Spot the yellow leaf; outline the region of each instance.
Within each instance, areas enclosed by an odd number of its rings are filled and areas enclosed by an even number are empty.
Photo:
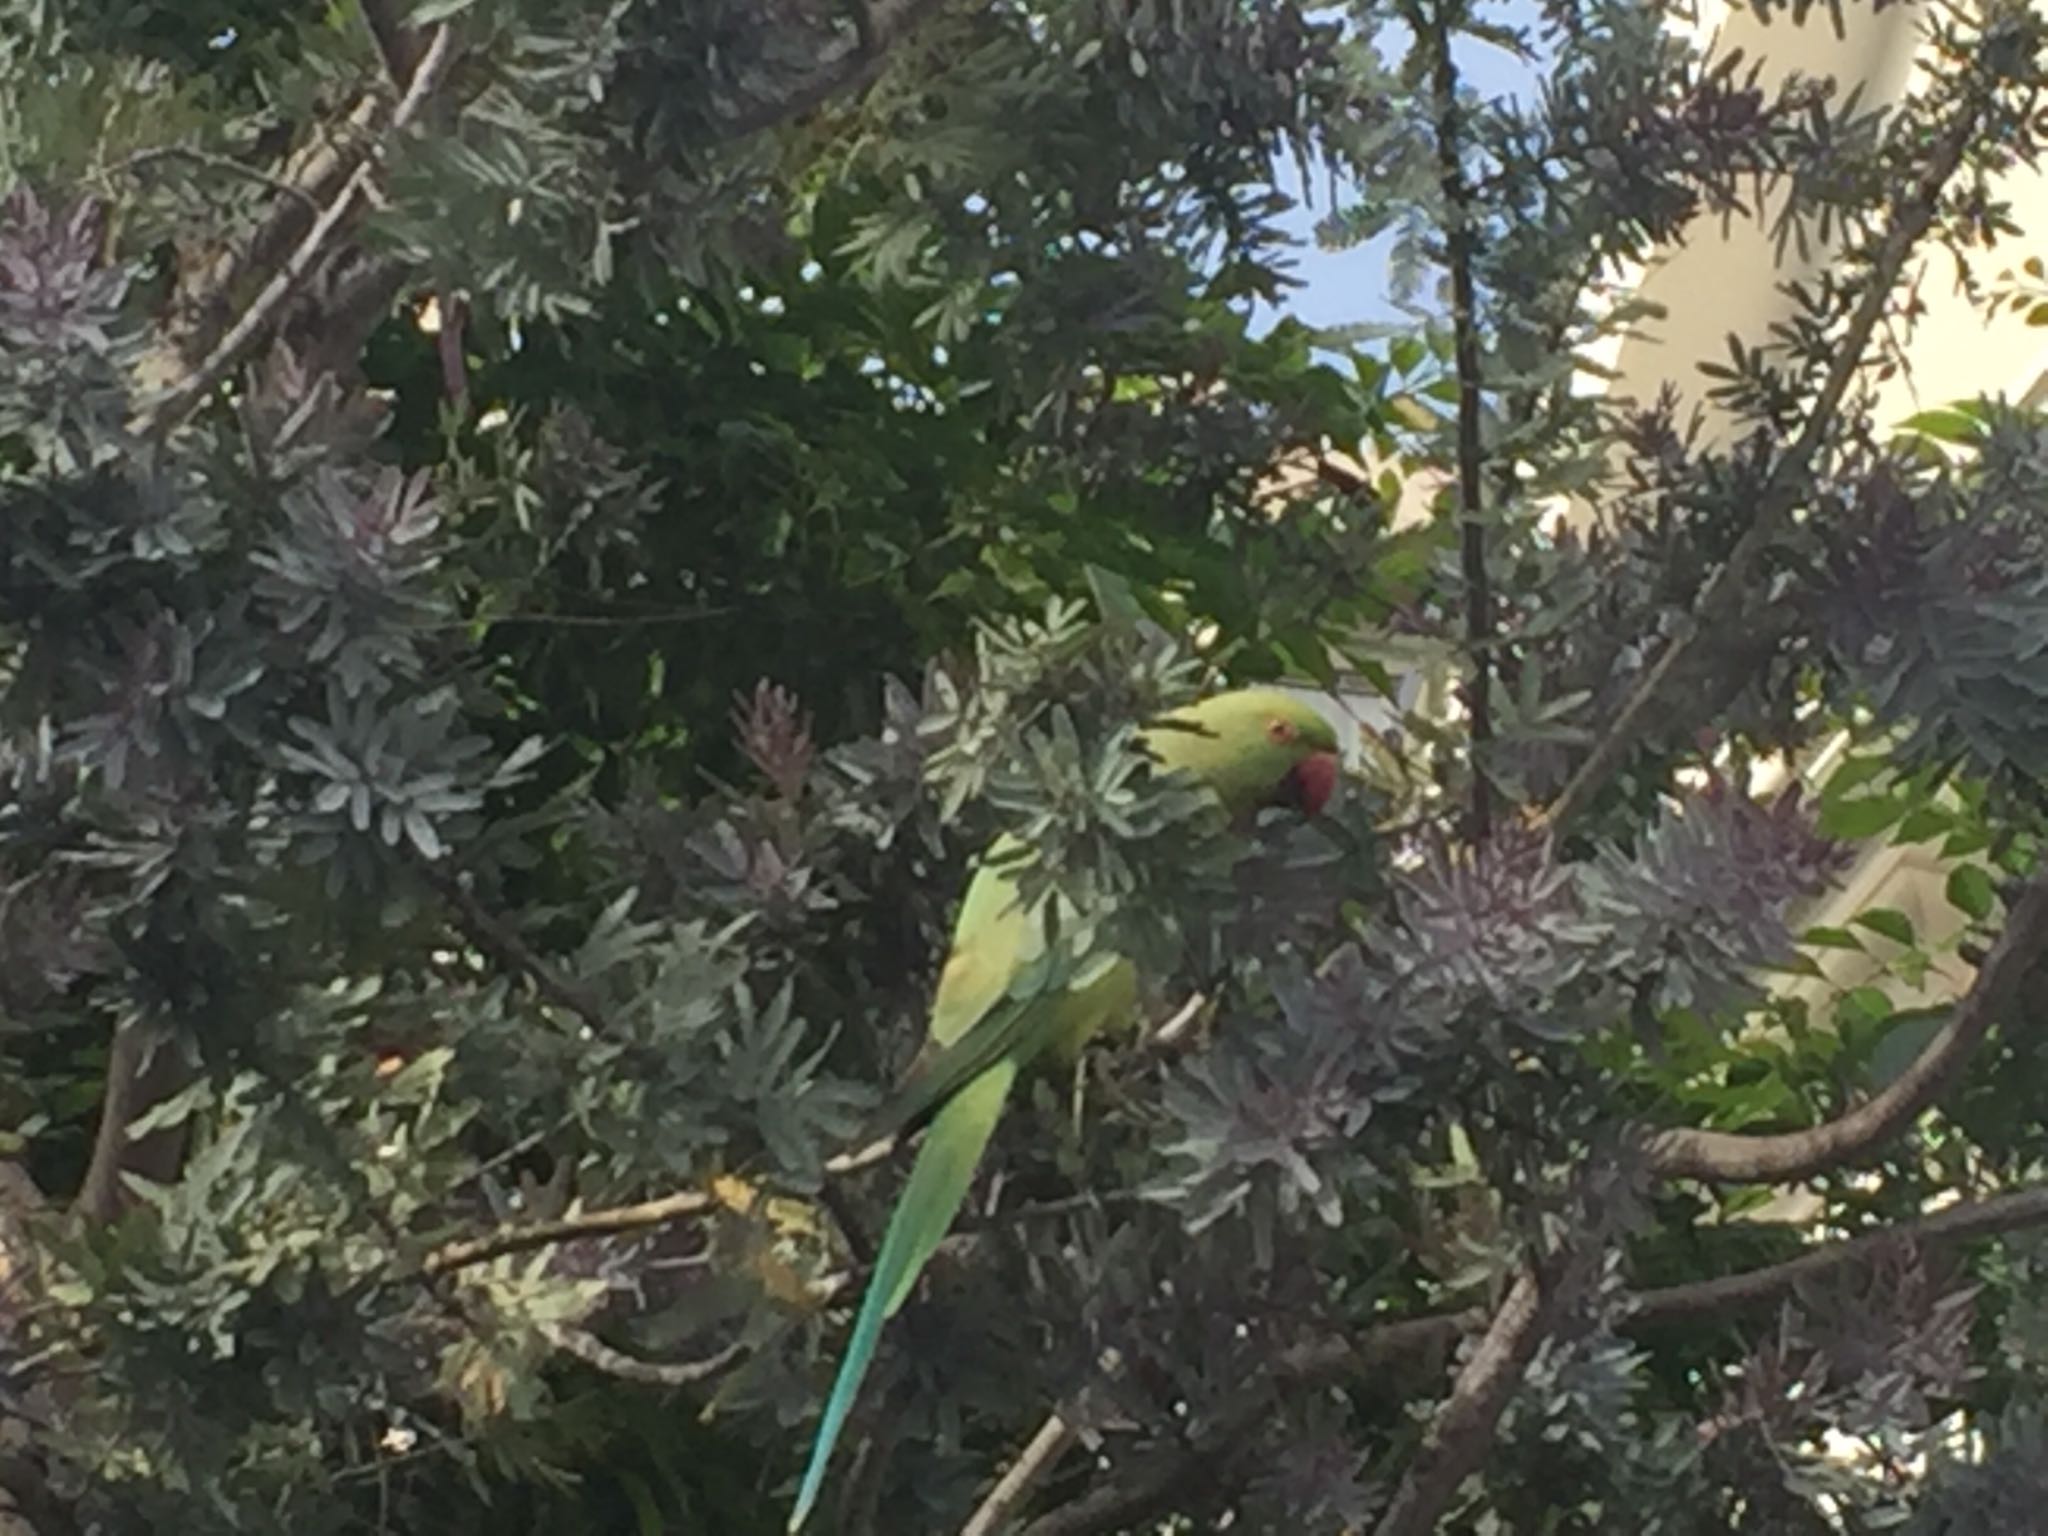
[[[1406,425],[1420,431],[1434,430],[1440,424],[1438,416],[1412,395],[1402,394],[1392,397],[1388,402],[1389,410]]]
[[[723,1174],[712,1177],[710,1184],[713,1198],[738,1215],[760,1215],[778,1234],[800,1236],[816,1239],[822,1235],[823,1228],[813,1204],[792,1197],[765,1196],[758,1187],[735,1175]]]

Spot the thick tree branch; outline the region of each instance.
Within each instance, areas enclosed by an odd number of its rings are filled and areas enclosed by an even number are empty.
[[[1941,1091],[2014,996],[2048,938],[2048,869],[2025,886],[1998,940],[1951,1019],[1905,1074],[1872,1100],[1821,1127],[1776,1137],[1690,1130],[1663,1132],[1649,1146],[1655,1174],[1731,1181],[1797,1178],[1857,1157],[1903,1129]],[[1168,1510],[1185,1493],[1191,1476],[1215,1473],[1250,1436],[1285,1383],[1369,1373],[1398,1357],[1448,1344],[1479,1321],[1470,1311],[1391,1323],[1358,1341],[1326,1341],[1292,1352],[1181,1453],[1151,1459],[1133,1475],[1033,1521],[1026,1536],[1092,1536]],[[1549,1321],[1541,1287],[1527,1274],[1518,1281],[1467,1366],[1381,1526],[1381,1536],[1425,1532],[1484,1449]],[[2048,1191],[2029,1191],[1967,1206],[1828,1246],[1762,1270],[1641,1294],[1626,1310],[1626,1329],[1748,1304],[1781,1294],[1806,1277],[1859,1260],[1876,1245],[1904,1240],[1951,1241],[2048,1222]],[[517,1227],[444,1246],[429,1257],[424,1273],[437,1276],[508,1254],[583,1238],[644,1230],[703,1214],[717,1202],[710,1193],[690,1189],[650,1202]],[[834,1160],[827,1171],[840,1174],[887,1155],[887,1142]],[[528,974],[546,974],[523,945],[497,943]],[[1015,1486],[998,1485],[1006,1514],[1029,1489],[1025,1477]]]
[[[375,89],[360,92],[336,124],[325,126],[274,175],[233,160],[173,145],[147,151],[144,155],[181,154],[215,163],[272,186],[285,195],[247,240],[224,249],[188,286],[178,302],[191,321],[176,341],[176,350],[188,366],[211,351],[230,323],[228,303],[253,275],[272,269],[295,246],[359,165],[387,96]],[[425,48],[417,29],[407,26],[393,0],[360,0],[360,7],[391,85],[402,95],[412,81]]]
[[[1823,447],[1910,258],[1935,221],[1943,191],[1959,169],[1977,130],[1982,110],[1960,111],[1941,139],[1923,176],[1910,192],[1871,261],[1863,293],[1845,329],[1799,435],[1773,466],[1756,498],[1749,525],[1700,595],[1691,627],[1675,635],[1624,702],[1609,728],[1542,816],[1541,823],[1556,830],[1568,826],[1581,815],[1647,735],[1696,658],[1722,641],[1730,627],[1740,622],[1766,551],[1783,535]]]
[[[1808,1252],[1762,1268],[1640,1293],[1627,1304],[1622,1327],[1629,1331],[1725,1313],[1782,1298],[1801,1283],[1866,1260],[1882,1250],[1903,1244],[1936,1246],[2048,1225],[2048,1188],[2014,1191],[1975,1202],[1962,1202],[1935,1213],[1867,1231],[1845,1239],[1813,1246]]]
[[[1428,1536],[1464,1478],[1484,1459],[1503,1413],[1553,1322],[1556,1293],[1530,1270],[1518,1275],[1474,1353],[1459,1372],[1450,1396],[1432,1423],[1377,1528],[1377,1536]]]
[[[308,378],[328,376],[344,381],[344,396],[361,394],[363,349],[372,333],[384,322],[411,276],[405,264],[389,256],[365,259],[321,292],[318,303],[280,326],[280,336],[297,354]]]
[[[277,185],[283,195],[247,239],[229,243],[190,277],[181,279],[166,337],[142,368],[145,377],[173,376],[209,350],[230,322],[230,299],[256,274],[270,269],[288,253],[353,168],[381,109],[382,94],[368,91],[355,100],[335,124],[325,125],[310,141],[288,157],[277,175],[253,170],[250,174]]]
[[[1718,1182],[1774,1182],[1798,1179],[1859,1159],[1905,1129],[1948,1085],[1995,1021],[2009,1009],[2025,978],[2032,972],[2048,942],[2048,866],[2031,879],[2009,912],[2005,928],[1946,1024],[1902,1075],[1871,1099],[1834,1119],[1806,1130],[1772,1135],[1753,1135],[1697,1129],[1674,1129],[1653,1136],[1648,1147],[1652,1170],[1665,1179],[1686,1177]]]
[[[369,193],[380,157],[429,102],[453,62],[452,32],[444,24],[427,40],[403,24],[390,0],[360,0],[362,12],[389,76],[403,87],[398,106],[381,132],[382,147],[361,148],[380,117],[379,92],[367,92],[353,103],[336,130],[308,145],[274,181],[285,194],[250,239],[214,259],[179,298],[180,309],[193,319],[176,353],[152,361],[149,369],[171,375],[161,391],[138,411],[132,427],[142,437],[160,436],[182,422],[271,323]],[[863,7],[860,35],[835,48],[777,92],[722,121],[715,137],[735,140],[803,116],[844,92],[864,87],[880,72],[889,49],[941,8],[945,0],[877,0]],[[246,309],[230,322],[226,311],[233,295],[259,273],[272,276]]]

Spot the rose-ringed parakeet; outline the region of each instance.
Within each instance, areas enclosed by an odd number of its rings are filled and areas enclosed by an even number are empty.
[[[1100,1027],[1136,1008],[1136,977],[1128,960],[1099,954],[1052,991],[1017,985],[1030,967],[1046,959],[1043,901],[1028,907],[1020,900],[1014,872],[1018,844],[1004,836],[985,854],[965,893],[933,1002],[926,1047],[875,1128],[882,1134],[900,1134],[926,1123],[925,1137],[886,1230],[833,1390],[827,1402],[788,1528],[797,1532],[814,1508],[831,1453],[875,1350],[883,1322],[899,1309],[957,1213],[1018,1072],[1049,1049],[1070,1059]],[[1335,732],[1320,712],[1291,695],[1267,688],[1222,693],[1167,713],[1141,731],[1140,741],[1162,770],[1196,779],[1211,790],[1235,823],[1272,804],[1317,814],[1332,793],[1338,772]]]

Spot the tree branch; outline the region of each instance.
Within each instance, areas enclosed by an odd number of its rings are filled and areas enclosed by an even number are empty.
[[[325,125],[305,146],[288,156],[279,174],[253,173],[288,189],[244,243],[228,242],[191,281],[181,280],[173,304],[185,316],[181,325],[176,312],[165,328],[168,336],[141,369],[145,376],[174,373],[210,348],[229,322],[228,302],[253,273],[265,271],[285,255],[352,169],[362,139],[372,130],[382,101],[378,92],[363,92],[333,126]]]
[[[431,1252],[420,1269],[425,1277],[437,1277],[515,1253],[582,1239],[645,1231],[699,1216],[720,1203],[709,1191],[689,1189],[637,1204],[604,1208],[546,1221],[509,1225],[475,1238],[447,1243]]]
[[[1166,1515],[1190,1493],[1220,1474],[1255,1435],[1259,1422],[1269,1414],[1284,1383],[1291,1379],[1286,1358],[1274,1370],[1252,1384],[1245,1395],[1178,1449],[1145,1458],[1128,1474],[1030,1522],[1020,1536],[1102,1536]],[[1315,1363],[1327,1366],[1327,1354],[1349,1355],[1340,1345],[1333,1351],[1327,1346],[1317,1349]]]
[[[1449,1398],[1432,1422],[1393,1499],[1377,1528],[1377,1536],[1428,1536],[1460,1484],[1486,1455],[1501,1416],[1553,1321],[1554,1295],[1532,1270],[1517,1277],[1476,1350],[1459,1373]]]
[[[2042,870],[2015,901],[2005,928],[1949,1022],[1904,1074],[1874,1099],[1823,1126],[1779,1136],[1749,1136],[1698,1130],[1665,1131],[1650,1143],[1651,1170],[1658,1176],[1740,1181],[1797,1178],[1854,1158],[1901,1130],[1941,1091],[2016,993],[2048,939],[2048,869]],[[1138,1473],[1041,1517],[1027,1528],[1027,1536],[1094,1536],[1168,1510],[1186,1491],[1191,1474],[1222,1464],[1252,1434],[1285,1383],[1373,1373],[1400,1356],[1447,1344],[1480,1321],[1472,1311],[1391,1322],[1357,1341],[1327,1340],[1291,1352],[1180,1453],[1152,1458]],[[1498,1418],[1550,1321],[1539,1283],[1525,1273],[1489,1325],[1487,1337],[1463,1371],[1380,1528],[1380,1536],[1423,1534],[1489,1442]],[[1625,1330],[1744,1305],[1781,1294],[1804,1278],[1860,1259],[1881,1242],[1956,1240],[2048,1223],[2048,1191],[2032,1190],[1952,1209],[1912,1222],[1849,1239],[1760,1270],[1640,1294],[1625,1311]],[[644,1230],[701,1215],[717,1202],[709,1192],[690,1190],[643,1203],[510,1228],[436,1249],[422,1269],[435,1277],[501,1256],[577,1239]],[[827,1163],[835,1176],[879,1160],[891,1147],[884,1142]],[[511,951],[521,968],[538,977],[537,957],[521,958],[523,940]],[[1022,1477],[1002,1514],[1027,1491]]]
[[[140,1138],[130,1137],[129,1127],[143,1111],[176,1093],[190,1080],[191,1068],[164,1033],[138,1021],[118,1026],[111,1043],[93,1151],[73,1205],[74,1212],[97,1225],[114,1220],[132,1199],[124,1180],[129,1173],[166,1184],[176,1177],[186,1136],[183,1126],[165,1127]]]
[[[1482,372],[1479,352],[1471,200],[1461,156],[1462,115],[1458,102],[1459,79],[1451,45],[1449,17],[1441,4],[1425,19],[1419,5],[1410,10],[1410,22],[1419,37],[1427,27],[1434,55],[1433,86],[1438,116],[1436,142],[1440,184],[1446,207],[1446,262],[1451,280],[1455,370],[1458,388],[1456,441],[1461,531],[1461,567],[1466,593],[1466,630],[1472,670],[1469,698],[1472,784],[1470,822],[1472,841],[1484,842],[1493,822],[1493,788],[1481,760],[1493,736],[1491,713],[1494,621],[1483,514]]]
[[[513,973],[526,976],[543,997],[576,1016],[596,1033],[608,1032],[608,1020],[596,997],[562,977],[516,930],[492,913],[454,873],[421,858],[413,862],[423,879],[438,892],[455,912],[461,932],[484,954]]]
[[[389,76],[397,87],[404,89],[412,79],[422,57],[422,48],[418,32],[406,24],[400,10],[389,0],[359,0],[359,7]]]
[[[1003,1475],[961,1529],[959,1536],[994,1536],[1019,1508],[1034,1481],[1055,1465],[1077,1435],[1073,1428],[1057,1410],[1049,1414],[1012,1466]]]
[[[2048,864],[2032,877],[2010,912],[2004,929],[1950,1018],[1903,1074],[1871,1099],[1832,1120],[1806,1130],[1767,1136],[1692,1129],[1667,1130],[1652,1137],[1648,1148],[1652,1172],[1664,1178],[1693,1178],[1716,1182],[1780,1182],[1803,1178],[1861,1157],[1906,1128],[1945,1089],[1996,1020],[2006,1012],[2048,943]]]
[[[742,1353],[743,1343],[737,1340],[701,1360],[676,1362],[648,1361],[607,1344],[585,1330],[562,1327],[550,1330],[550,1339],[563,1351],[612,1376],[651,1385],[678,1386],[697,1384],[727,1367]]]
[[[1866,287],[1839,343],[1804,425],[1791,447],[1776,461],[1757,496],[1749,525],[1700,595],[1693,625],[1674,636],[1621,706],[1611,725],[1539,820],[1552,830],[1568,826],[1579,817],[1653,727],[1655,717],[1695,656],[1738,619],[1765,552],[1784,532],[1822,447],[1912,253],[1933,224],[1943,190],[1959,168],[1975,134],[1980,112],[1960,110],[1921,179],[1914,187],[1871,262]]]
[[[274,175],[229,159],[178,145],[144,151],[129,163],[157,155],[180,154],[229,169],[274,187],[290,199],[276,204],[245,245],[220,252],[180,302],[182,308],[203,318],[177,345],[186,361],[211,350],[228,323],[224,312],[228,301],[252,273],[264,271],[284,256],[355,168],[365,137],[372,131],[384,95],[378,90],[365,90],[351,104],[334,131],[322,131],[296,155],[289,157],[281,175]],[[402,94],[413,79],[423,51],[418,30],[407,26],[391,0],[359,0],[360,8],[390,82]]]
[[[1627,1302],[1622,1327],[1628,1331],[1728,1312],[1778,1299],[1805,1281],[1863,1261],[1881,1250],[1901,1244],[1930,1245],[1954,1243],[2048,1225],[2048,1188],[2033,1188],[1954,1205],[1934,1213],[1819,1245],[1793,1258],[1754,1270],[1640,1293]]]
[[[1405,1359],[1451,1348],[1459,1337],[1489,1323],[1483,1310],[1471,1308],[1398,1320],[1371,1329],[1357,1339],[1330,1337],[1292,1349],[1220,1416],[1211,1430],[1175,1453],[1151,1458],[1125,1477],[1044,1515],[1028,1527],[1024,1536],[1101,1536],[1171,1511],[1209,1464],[1253,1433],[1286,1386],[1310,1387],[1342,1379],[1376,1381]],[[1973,1201],[1813,1247],[1795,1257],[1748,1271],[1636,1293],[1622,1301],[1615,1324],[1625,1334],[1732,1312],[1778,1300],[1805,1282],[1861,1262],[1892,1246],[1950,1244],[2048,1225],[2048,1188],[2030,1188]]]
[[[170,360],[171,381],[137,412],[131,428],[144,437],[161,436],[186,419],[306,278],[318,257],[368,193],[382,149],[355,150],[352,141],[372,130],[379,112],[379,93],[368,91],[352,104],[340,126],[341,144],[323,134],[276,181],[287,193],[244,246],[220,254],[177,302],[185,312],[204,317],[220,312],[245,281],[283,261],[256,298],[232,323],[201,320],[179,345],[184,361]],[[880,72],[888,49],[940,9],[945,0],[877,0],[864,8],[864,33],[798,75],[787,88],[724,121],[718,133],[724,139],[740,138],[807,114],[842,92],[864,86]],[[451,63],[453,34],[445,23],[422,48],[418,32],[405,26],[389,0],[358,0],[387,74],[404,88],[398,107],[383,132],[384,147],[417,117]],[[308,201],[319,207],[308,226]]]
[[[263,186],[299,203],[306,211],[317,214],[321,205],[319,199],[303,182],[269,172],[226,155],[183,144],[165,144],[140,149],[106,167],[106,174],[113,175],[136,172],[161,160],[179,159],[227,173]]]
[[[1205,992],[1197,991],[1190,994],[1178,1009],[1146,1037],[1142,1047],[1149,1054],[1169,1054],[1175,1052],[1184,1044],[1199,1022],[1210,1000]]]
[[[143,438],[159,437],[182,423],[233,366],[245,348],[264,331],[368,191],[382,157],[417,115],[446,71],[453,54],[452,30],[445,24],[436,30],[383,134],[383,147],[361,158],[269,282],[202,360],[138,411],[130,427]]]

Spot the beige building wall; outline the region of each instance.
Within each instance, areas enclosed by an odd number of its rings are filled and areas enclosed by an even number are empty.
[[[1633,284],[1633,291],[1665,306],[1666,316],[1641,327],[1650,334],[1612,347],[1604,358],[1623,375],[1612,389],[1645,397],[1667,380],[1706,412],[1711,435],[1722,419],[1704,397],[1708,382],[1696,372],[1700,361],[1724,360],[1730,332],[1754,344],[1767,339],[1768,326],[1792,312],[1780,285],[1810,277],[1827,253],[1815,250],[1805,262],[1788,246],[1781,264],[1769,228],[1775,197],[1761,219],[1738,220],[1725,230],[1718,219],[1701,219],[1681,246],[1658,258]],[[1908,343],[1909,368],[1880,387],[1880,418],[1902,419],[1917,410],[1980,394],[2026,395],[2048,367],[2048,335],[2011,314],[1990,320],[1958,287],[1954,260],[1947,252],[1933,251],[1908,274],[1927,310]],[[1766,25],[1751,10],[1715,3],[1698,29],[1718,56],[1740,48],[1746,59],[1762,60],[1766,89],[1793,74],[1837,79],[1844,94],[1860,84],[1866,107],[1895,104],[1922,83],[1923,5],[1845,6],[1843,35],[1837,35],[1824,7],[1816,7],[1801,26],[1782,15]],[[1974,253],[1978,279],[1987,282],[2037,251],[2048,254],[2048,175],[2022,167],[1996,187],[2027,235],[1996,251]]]
[[[1668,383],[1678,391],[1685,409],[1701,408],[1709,442],[1726,432],[1726,418],[1708,401],[1699,363],[1725,360],[1730,332],[1752,345],[1767,340],[1769,325],[1793,312],[1782,284],[1809,277],[1824,251],[1803,263],[1789,245],[1781,262],[1769,228],[1771,201],[1761,215],[1723,227],[1719,219],[1701,219],[1683,243],[1637,273],[1630,291],[1663,307],[1664,317],[1640,323],[1641,334],[1609,345],[1600,359],[1617,377],[1585,386],[1647,401]],[[2048,369],[2048,333],[2009,313],[1991,319],[1958,285],[1953,257],[1935,249],[1908,274],[1926,311],[1906,342],[1906,367],[1878,387],[1878,420],[1897,423],[1921,410],[1980,395],[2032,398]],[[1923,5],[1845,6],[1841,35],[1821,5],[1799,26],[1782,14],[1766,25],[1750,9],[1716,3],[1697,28],[1719,55],[1739,47],[1747,58],[1765,61],[1764,80],[1775,84],[1793,73],[1836,78],[1844,92],[1860,84],[1869,106],[1894,104],[1923,84]],[[1810,920],[1835,926],[1872,905],[1896,908],[1910,917],[1924,942],[1939,944],[1959,932],[1963,919],[1945,898],[1948,869],[1933,846],[1871,849]],[[1969,983],[1969,967],[1953,959],[1915,987],[1883,976],[1881,960],[1830,950],[1820,957],[1828,980],[1805,980],[1785,988],[1819,1006],[1836,988],[1872,981],[1905,1006],[1937,1001]],[[2048,256],[2048,174],[2021,168],[1998,188],[2025,234],[1992,251],[1975,253],[1977,279],[1986,285],[2036,252]],[[1838,760],[1838,743],[1800,771],[1819,780]],[[1595,514],[1580,506],[1565,515],[1575,520]],[[1891,947],[1871,935],[1874,951]]]
[[[1782,285],[1810,277],[1828,253],[1814,249],[1804,261],[1789,245],[1781,257],[1769,228],[1775,201],[1768,199],[1754,217],[1726,221],[1702,218],[1681,242],[1623,280],[1626,292],[1662,306],[1662,317],[1638,322],[1631,336],[1604,344],[1595,358],[1613,377],[1582,376],[1583,389],[1648,400],[1667,384],[1677,389],[1684,410],[1701,409],[1709,442],[1725,433],[1727,422],[1710,401],[1699,363],[1725,360],[1730,333],[1756,344],[1793,309]],[[2028,327],[2017,314],[1989,317],[1958,285],[1952,256],[1935,249],[1907,275],[1926,310],[1907,343],[1907,368],[1879,385],[1878,420],[1900,422],[1917,411],[1980,395],[2033,399],[2048,378],[2048,330]],[[1766,90],[1793,74],[1835,78],[1843,93],[1860,86],[1867,107],[1895,104],[1923,84],[1923,5],[1845,6],[1840,34],[1822,5],[1797,26],[1783,13],[1767,24],[1745,6],[1702,0],[1696,33],[1719,56],[1739,48],[1747,60],[1761,60]],[[1835,927],[1874,905],[1895,908],[1910,917],[1923,943],[1936,948],[1959,932],[1963,920],[1944,894],[1949,870],[1933,845],[1872,848],[1808,918]],[[1836,990],[1868,982],[1883,986],[1902,1007],[1936,1002],[1968,986],[1969,968],[1951,957],[1914,987],[1882,974],[1887,942],[1870,933],[1871,957],[1826,950],[1817,956],[1827,978],[1788,982],[1784,989],[1822,1010]],[[2021,168],[1998,187],[2024,233],[1993,252],[1976,252],[1977,278],[1987,284],[2036,253],[2048,258],[2048,174]],[[1335,702],[1353,753],[1359,716],[1377,726],[1387,720],[1384,707],[1344,691]],[[1396,525],[1423,517],[1440,483],[1424,475],[1407,482]],[[1835,767],[1844,743],[1838,739],[1795,770],[1816,783]],[[1276,486],[1315,474],[1309,455],[1276,468]],[[1558,509],[1567,522],[1596,516],[1598,508],[1584,504]],[[1366,468],[1340,451],[1322,456],[1356,472]]]

